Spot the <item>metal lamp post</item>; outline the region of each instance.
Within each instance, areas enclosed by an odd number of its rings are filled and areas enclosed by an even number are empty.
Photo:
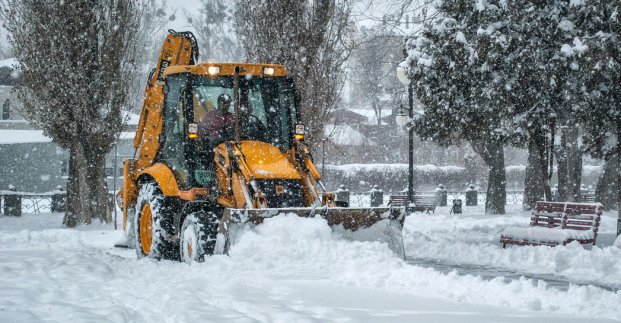
[[[321,175],[325,178],[325,147],[327,139],[328,138],[323,138],[322,141],[322,162]]]
[[[409,136],[409,140],[408,161],[409,161],[408,170],[409,175],[408,180],[408,207],[414,203],[413,199],[414,193],[413,183],[414,177],[413,157],[414,147],[413,149],[414,141],[414,136],[413,129],[411,125],[414,116],[413,97],[413,86],[405,70],[400,65],[397,69],[397,77],[401,83],[408,87],[408,102],[409,112],[407,117],[404,110],[401,106],[399,113],[396,117],[396,122],[400,127],[407,126]]]

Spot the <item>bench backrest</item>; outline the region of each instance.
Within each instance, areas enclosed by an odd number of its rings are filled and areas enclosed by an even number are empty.
[[[585,230],[593,229],[595,234],[597,233],[601,216],[603,212],[603,206],[598,203],[584,203],[562,202],[537,202],[532,214],[530,226],[551,227],[549,228],[561,226],[562,229]]]
[[[406,205],[408,197],[404,195],[391,195],[389,198],[389,205],[398,207]]]
[[[414,198],[414,203],[417,205],[431,205],[431,204],[435,205],[436,203],[436,197],[432,195],[414,195],[413,200]]]
[[[415,205],[436,205],[436,197],[432,195],[413,195],[413,201]],[[407,203],[407,196],[395,195],[391,195],[389,198],[389,205],[396,206],[405,206]]]

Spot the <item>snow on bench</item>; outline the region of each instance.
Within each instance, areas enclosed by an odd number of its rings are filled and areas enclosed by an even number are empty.
[[[600,203],[547,202],[537,202],[532,214],[530,225],[529,227],[514,227],[505,229],[501,235],[500,242],[505,248],[507,244],[526,245],[542,245],[555,246],[560,244],[565,245],[573,241],[576,241],[582,244],[591,244],[595,245],[603,207]]]

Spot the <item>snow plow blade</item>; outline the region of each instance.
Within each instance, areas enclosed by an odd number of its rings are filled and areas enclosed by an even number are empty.
[[[337,232],[346,239],[360,241],[375,241],[386,242],[391,250],[404,259],[404,249],[402,233],[405,212],[405,208],[387,208],[383,207],[363,208],[317,207],[319,208],[310,208],[236,209],[226,208],[219,226],[216,253],[228,253],[229,244],[234,243],[240,230],[246,230],[255,225],[261,224],[265,219],[280,215],[292,214],[302,217],[314,217],[318,216],[326,220],[333,232]]]

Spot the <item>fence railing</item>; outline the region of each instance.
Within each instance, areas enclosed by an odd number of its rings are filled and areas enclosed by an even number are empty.
[[[66,198],[65,192],[56,191],[40,193],[23,192],[3,190],[0,190],[0,212],[5,215],[14,215],[18,216],[22,213],[31,213],[52,212],[55,206],[60,206],[59,201]]]
[[[10,208],[19,203],[21,213],[64,212],[66,205],[66,192],[62,191],[56,191],[41,193],[18,192],[12,191],[0,190],[0,213],[7,215],[11,212]],[[349,192],[349,205],[353,207],[367,207],[371,206],[371,192]],[[517,190],[506,191],[507,195],[506,204],[511,205],[521,205],[524,200],[524,192]],[[447,191],[447,196],[448,204],[451,205],[453,200],[457,199],[466,200],[466,191]],[[382,203],[381,205],[386,206],[391,195],[406,195],[406,192],[383,192]],[[484,205],[486,200],[486,193],[477,191],[476,198],[477,204]],[[595,192],[590,192],[583,193],[583,200],[591,202]],[[417,191],[416,195],[435,195],[437,191]]]

